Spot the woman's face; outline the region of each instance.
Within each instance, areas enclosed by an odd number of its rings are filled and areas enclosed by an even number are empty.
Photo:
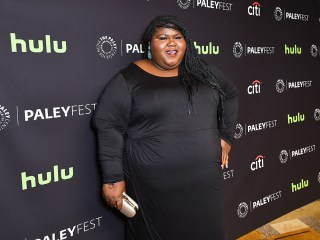
[[[158,28],[152,38],[150,42],[151,52],[153,61],[160,67],[164,69],[169,70],[177,69],[183,59],[186,49],[186,42],[182,34],[178,31],[173,29],[167,28]]]

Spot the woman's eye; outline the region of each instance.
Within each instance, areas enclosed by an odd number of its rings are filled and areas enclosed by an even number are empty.
[[[164,37],[159,37],[160,40],[166,40],[168,38]]]
[[[183,37],[181,36],[177,36],[176,39],[183,39]]]

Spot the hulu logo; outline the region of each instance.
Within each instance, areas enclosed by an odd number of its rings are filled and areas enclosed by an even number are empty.
[[[11,44],[11,48],[12,52],[18,52],[18,48],[20,51],[24,53],[28,52],[27,49],[32,52],[35,53],[40,53],[44,52],[48,53],[52,53],[52,51],[56,53],[64,53],[68,50],[67,49],[66,41],[61,41],[61,46],[59,49],[59,42],[55,40],[51,41],[51,36],[49,35],[45,35],[45,40],[37,40],[37,44],[35,40],[25,40],[17,38],[15,33],[10,33]]]
[[[213,55],[218,55],[220,51],[219,50],[219,46],[213,46],[212,42],[209,42],[209,44],[204,46],[197,45],[197,44],[198,43],[194,42],[195,49],[196,49],[199,55],[202,54],[206,55],[211,54],[209,55],[215,54]]]
[[[37,182],[40,185],[46,185],[52,182],[57,182],[61,180],[67,180],[72,178],[73,176],[73,167],[69,167],[68,174],[66,174],[66,170],[64,169],[59,170],[58,164],[53,167],[53,172],[50,171],[44,174],[42,173],[37,174],[37,176],[27,176],[26,172],[22,172],[21,175],[22,186],[22,190],[26,190],[29,187],[33,188],[37,186]]]
[[[305,120],[305,116],[304,114],[300,114],[298,111],[298,114],[295,116],[290,116],[290,114],[288,114],[288,124],[298,123],[299,122],[303,122]]]
[[[296,184],[292,183],[291,182],[292,192],[300,191],[298,190],[300,190],[304,188],[307,188],[309,185],[309,183],[307,179],[306,181],[302,179],[301,182]]]
[[[302,53],[302,48],[297,46],[296,43],[293,47],[287,46],[287,45],[286,43],[284,48],[285,50],[285,54],[288,55],[294,55],[296,54],[301,55]]]

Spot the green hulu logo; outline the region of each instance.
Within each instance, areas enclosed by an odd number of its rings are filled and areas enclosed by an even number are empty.
[[[213,55],[218,55],[220,51],[219,46],[215,46],[211,43],[213,42],[209,42],[209,44],[204,46],[197,45],[196,41],[195,43],[194,41],[194,46],[200,56],[200,54],[206,55],[211,54],[209,55],[215,54]]]
[[[302,48],[297,46],[296,43],[293,47],[287,46],[287,45],[286,43],[284,48],[285,50],[285,54],[288,55],[294,55],[296,54],[301,55],[302,53]]]
[[[11,44],[11,48],[12,52],[18,52],[19,48],[21,52],[26,53],[28,48],[30,52],[37,53],[41,53],[45,51],[47,53],[52,53],[52,51],[56,53],[65,53],[67,50],[67,46],[66,41],[61,41],[61,46],[59,49],[59,42],[55,40],[51,41],[51,36],[49,35],[45,35],[45,40],[37,40],[37,44],[35,40],[25,40],[17,38],[15,33],[10,33]]]
[[[292,192],[295,192],[303,189],[308,187],[309,185],[309,183],[307,179],[306,181],[302,179],[301,182],[296,184],[292,183],[291,182]]]
[[[290,116],[290,114],[288,114],[288,124],[298,123],[299,122],[303,122],[305,120],[305,116],[304,114],[300,114],[298,111],[298,114],[295,116]]]
[[[38,182],[39,185],[45,185],[49,184],[53,179],[53,182],[57,182],[61,180],[67,180],[72,178],[73,176],[73,167],[69,167],[68,174],[66,174],[66,170],[64,169],[59,170],[58,164],[53,167],[53,172],[50,171],[45,174],[41,173],[37,174],[37,176],[31,176],[33,175],[27,176],[27,172],[22,172],[21,175],[22,186],[22,190],[27,190],[29,185],[32,188],[36,187]]]

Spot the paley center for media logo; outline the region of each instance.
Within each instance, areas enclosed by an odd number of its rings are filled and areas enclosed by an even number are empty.
[[[261,4],[257,2],[253,2],[255,3],[252,3],[252,5],[248,7],[248,14],[251,16],[260,16],[261,14]]]
[[[243,56],[252,55],[273,55],[275,52],[275,47],[271,46],[247,46],[245,43],[243,46],[243,44],[239,42],[235,42],[233,46],[233,53],[236,58],[239,58]]]
[[[228,11],[228,12],[232,11],[232,7],[233,3],[224,2],[220,1],[208,0],[192,0],[193,4],[193,8],[197,7],[213,9],[215,10]],[[177,0],[177,3],[180,8],[185,10],[191,6],[191,0]]]
[[[23,240],[61,240],[70,239],[77,236],[78,235],[85,233],[89,231],[96,230],[100,227],[101,227],[102,217],[103,216],[100,216],[95,218],[89,219],[83,222],[76,224],[71,227],[69,226],[57,232],[51,233],[47,235],[35,238],[37,239],[31,238],[26,238]]]
[[[261,86],[262,82],[258,80],[254,80],[251,84],[252,85],[249,85],[247,89],[247,93],[250,95],[257,94],[261,93]]]
[[[45,39],[43,40],[25,40],[21,38],[17,38],[17,37],[16,33],[10,33],[10,37],[11,49],[12,52],[17,53],[19,52],[26,53],[28,52],[28,50],[33,53],[44,53],[42,52],[51,53],[57,53],[59,54],[66,53],[67,49],[67,42],[65,41],[61,41],[60,45],[61,45],[59,48],[59,41],[55,40],[52,41],[50,35],[45,35]]]
[[[0,105],[0,131],[4,129],[8,126],[11,117],[9,112],[4,106]]]
[[[314,118],[316,121],[320,121],[320,110],[318,107],[316,110],[315,108],[314,114]]]
[[[262,122],[251,124],[245,124],[244,127],[241,125],[241,123],[236,124],[236,128],[235,135],[234,134],[235,139],[239,139],[244,135],[255,132],[268,129],[277,127],[277,121],[279,120],[271,120],[269,121]]]
[[[270,194],[264,197],[254,201],[250,201],[248,205],[246,202],[241,202],[238,206],[237,210],[237,214],[239,217],[240,218],[244,218],[249,214],[247,213],[252,212],[255,210],[259,207],[261,207],[279,199],[282,197],[282,191],[277,191],[277,192]]]
[[[316,145],[309,145],[311,146],[303,147],[298,149],[292,150],[281,150],[280,154],[279,155],[279,159],[281,163],[286,163],[288,160],[289,159],[291,160],[293,158],[300,157],[300,156],[314,152],[316,149]]]
[[[290,89],[299,89],[312,87],[312,80],[308,81],[289,81],[281,79],[278,79],[276,82],[276,90],[278,93],[282,93]]]
[[[310,48],[310,52],[312,57],[319,57],[320,55],[320,46],[318,46],[314,44],[312,44]]]
[[[274,16],[276,20],[276,21],[280,21],[288,19],[290,20],[294,20],[307,22],[309,19],[309,15],[305,14],[289,12],[284,10],[279,7],[276,7],[274,11]]]

